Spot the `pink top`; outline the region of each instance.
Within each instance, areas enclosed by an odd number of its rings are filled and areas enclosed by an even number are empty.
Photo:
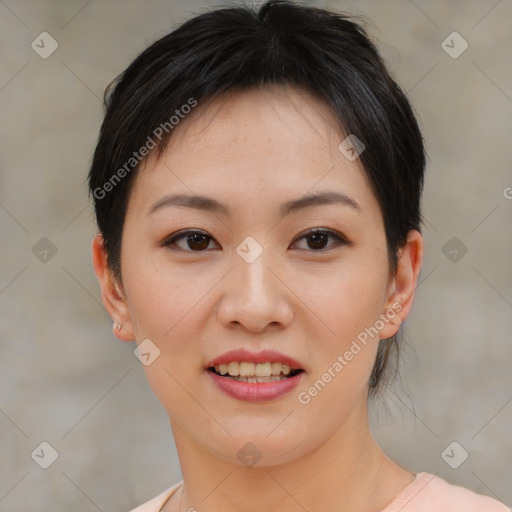
[[[450,484],[444,480],[430,473],[422,472],[415,475],[415,480],[404,489],[382,512],[508,512],[512,511],[502,503],[492,498],[478,494],[466,488]],[[131,511],[132,512],[160,512],[163,506],[183,483],[181,481],[151,500]]]

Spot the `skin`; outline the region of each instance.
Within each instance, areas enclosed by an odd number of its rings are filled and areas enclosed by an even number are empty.
[[[162,159],[149,158],[136,178],[126,214],[121,251],[122,280],[115,280],[108,268],[101,234],[94,238],[92,246],[94,268],[101,286],[103,302],[115,322],[123,325],[114,335],[125,341],[150,339],[162,353],[151,365],[143,367],[151,387],[169,415],[185,483],[163,507],[164,512],[187,511],[191,506],[202,511],[321,510],[376,512],[386,507],[415,477],[386,457],[375,441],[369,428],[367,386],[380,338],[390,338],[409,313],[423,256],[423,241],[419,232],[411,231],[406,246],[400,250],[398,272],[390,272],[382,213],[358,158],[351,162],[337,149],[345,135],[325,103],[300,90],[276,85],[234,93],[219,100],[202,103],[176,128]],[[255,404],[230,398],[213,386],[204,366],[213,358],[238,347],[254,351],[273,349],[299,360],[306,371],[298,388],[275,400]],[[365,328],[370,327],[398,302],[402,310],[306,405],[296,398],[326,372]],[[211,196],[231,208],[233,216],[173,206],[161,208],[148,216],[148,209],[164,196],[176,192]],[[341,191],[359,204],[359,209],[341,204],[315,205],[283,217],[278,210],[281,203],[323,190]],[[174,250],[161,242],[183,229],[198,229],[211,237],[203,246],[180,240]],[[254,238],[264,251],[253,263],[247,263],[235,250],[248,235]],[[312,228],[329,229],[344,235],[349,243],[342,244],[330,236],[318,247],[306,233]],[[246,467],[236,455],[249,441],[257,447],[262,457],[253,467]]]

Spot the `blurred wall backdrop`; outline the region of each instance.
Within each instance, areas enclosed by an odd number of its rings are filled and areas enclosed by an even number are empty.
[[[90,242],[96,231],[84,181],[103,115],[101,99],[106,86],[144,48],[195,13],[235,2],[207,0],[0,0],[0,227],[2,235],[0,282],[0,439],[0,510],[9,512],[70,510],[81,511],[125,511],[159,493],[181,478],[167,415],[150,390],[138,360],[133,355],[135,344],[119,342],[112,334],[111,321],[103,307],[90,256]],[[442,0],[346,1],[309,1],[309,4],[367,16],[369,30],[418,112],[430,157],[424,199],[426,254],[413,312],[406,323],[401,382],[372,411],[375,435],[389,455],[413,471],[428,471],[512,505],[511,468],[512,379],[510,369],[512,358],[512,59],[511,0]]]

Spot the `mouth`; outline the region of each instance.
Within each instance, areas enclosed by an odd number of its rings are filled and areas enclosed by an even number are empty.
[[[237,400],[249,402],[264,402],[278,399],[287,395],[302,381],[308,369],[299,361],[289,356],[273,350],[265,350],[254,352],[244,349],[228,351],[205,364],[205,372],[210,378],[215,387],[224,394]]]
[[[269,361],[257,363],[245,361],[232,361],[230,362],[208,367],[209,371],[223,378],[239,382],[254,383],[263,383],[283,381],[294,377],[299,374],[305,371],[300,368],[294,368],[287,364],[277,361]]]

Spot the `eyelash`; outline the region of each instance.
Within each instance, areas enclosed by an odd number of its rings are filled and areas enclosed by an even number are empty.
[[[309,250],[308,252],[322,253],[330,250],[334,247],[344,245],[348,245],[351,243],[341,234],[329,229],[319,228],[315,228],[303,234],[295,239],[293,243],[298,242],[296,241],[310,237],[315,234],[325,234],[335,239],[336,243],[327,248],[316,250]],[[209,239],[214,240],[213,238],[205,232],[200,230],[186,230],[172,235],[163,242],[162,246],[166,247],[172,250],[179,250],[184,252],[197,253],[206,252],[206,250],[200,250],[198,251],[183,249],[176,246],[176,242],[182,239],[185,239],[194,235],[203,235]],[[308,249],[299,249],[303,251]]]

